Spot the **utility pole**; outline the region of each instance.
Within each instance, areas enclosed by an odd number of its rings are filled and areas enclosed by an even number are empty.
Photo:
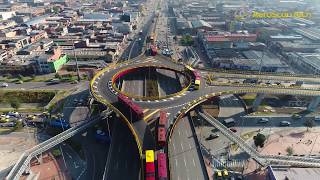
[[[80,76],[78,63],[76,54],[75,50],[74,41],[72,38],[73,53],[75,58],[76,64],[76,68],[78,80],[79,83],[81,79]]]

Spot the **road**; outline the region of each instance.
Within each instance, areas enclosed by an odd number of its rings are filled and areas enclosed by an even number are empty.
[[[125,76],[127,77],[123,80],[122,87],[123,92],[125,92],[132,95],[137,96],[144,96],[144,85],[145,75],[141,73],[136,73],[129,76]]]
[[[224,119],[232,117],[236,118],[241,116],[245,114],[244,108],[243,105],[239,99],[233,95],[226,95],[220,97],[219,106],[219,112],[218,119]]]
[[[168,70],[163,69],[159,69],[157,70],[158,84],[160,96],[163,96],[171,94],[176,93],[181,90],[181,87],[180,82],[175,72]]]
[[[64,101],[63,115],[63,119],[70,123],[71,127],[76,126],[78,122],[79,123],[82,123],[83,120],[89,118],[89,109],[87,105],[86,101],[89,95],[88,86],[88,84],[81,84],[83,85],[77,87],[79,88],[69,96],[67,97],[65,103]]]
[[[46,82],[25,82],[22,84],[8,83],[8,87],[0,87],[0,91],[1,89],[8,90],[65,90],[73,88],[76,86],[81,86],[84,84],[88,84],[88,81],[81,81],[81,82],[77,84],[72,84],[68,82],[51,85],[47,85],[49,84]]]
[[[207,171],[202,169],[200,156],[197,150],[194,136],[195,136],[192,132],[190,122],[186,116],[185,118],[178,123],[176,128],[172,136],[171,143],[169,144],[170,158],[169,156],[172,178],[172,179],[177,180],[204,180],[206,176],[203,174]]]
[[[114,125],[114,129],[112,131],[112,136],[111,149],[110,153],[111,153],[109,161],[107,168],[107,172],[106,174],[107,180],[139,180],[140,174],[141,163],[139,159],[139,154],[134,138],[132,134],[126,125],[121,121],[116,121]]]

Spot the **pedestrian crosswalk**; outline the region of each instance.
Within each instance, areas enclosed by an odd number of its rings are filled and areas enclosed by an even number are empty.
[[[211,162],[211,166],[216,169],[220,169],[227,168],[225,169],[232,168],[241,168],[245,166],[246,162],[245,160],[231,160],[231,161],[224,159],[216,160],[218,159],[213,159]]]

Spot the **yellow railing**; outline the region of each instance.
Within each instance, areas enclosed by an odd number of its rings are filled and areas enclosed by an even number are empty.
[[[97,95],[95,91],[93,86],[96,79],[109,69],[111,68],[109,67],[106,68],[98,72],[92,79],[90,83],[90,89],[92,94],[96,100],[105,105],[109,107],[116,113],[117,113],[129,128],[134,137],[135,140],[138,148],[140,160],[141,162],[141,171],[142,177],[144,177],[143,164],[143,153],[141,143],[142,145],[142,143],[139,137],[135,131],[135,130],[128,119],[115,107],[111,104],[105,99]]]

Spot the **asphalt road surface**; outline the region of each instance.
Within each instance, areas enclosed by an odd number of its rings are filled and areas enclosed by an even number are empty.
[[[135,73],[133,74],[128,75],[130,76],[126,76],[126,77],[122,84],[122,90],[127,93],[133,95],[140,96],[144,96],[144,80],[145,78],[143,74],[139,73]]]
[[[157,71],[159,91],[160,92],[160,96],[163,96],[175,93],[181,90],[181,86],[178,78],[177,77],[175,72],[168,70],[162,69],[158,69]]]
[[[74,87],[80,85],[87,84],[90,82],[86,81],[81,81],[80,83],[76,84],[72,84],[68,82],[64,83],[60,83],[52,85],[48,85],[48,83],[46,82],[26,82],[21,84],[9,83],[8,82],[8,87],[0,87],[0,89],[17,90],[63,90],[70,89]]]
[[[119,119],[115,122],[115,126],[113,130],[113,135],[110,149],[112,148],[109,162],[107,168],[107,175],[106,173],[107,180],[140,180],[140,173],[141,163],[139,159],[139,154],[134,138],[132,134],[126,125]]]
[[[204,173],[206,173],[206,170],[202,170],[201,162],[196,146],[194,136],[192,132],[189,120],[186,117],[180,121],[174,131],[172,137],[172,143],[169,144],[170,157],[169,157],[171,165],[172,179],[177,180],[204,180],[205,178]]]

